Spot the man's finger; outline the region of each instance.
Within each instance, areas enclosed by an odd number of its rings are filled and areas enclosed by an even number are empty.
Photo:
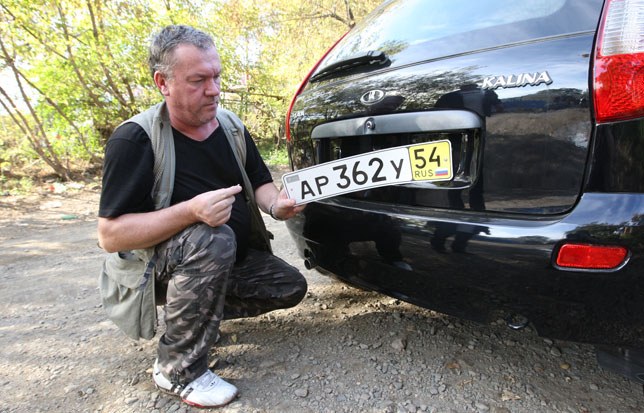
[[[240,192],[242,188],[241,187],[240,185],[236,185],[224,189],[224,190],[227,195],[228,196],[232,196]]]

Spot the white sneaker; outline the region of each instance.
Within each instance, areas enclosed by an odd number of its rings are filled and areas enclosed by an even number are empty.
[[[236,396],[238,391],[236,387],[222,379],[212,371],[208,370],[198,378],[185,386],[173,385],[163,374],[158,367],[158,361],[155,361],[153,372],[153,378],[157,387],[161,390],[180,397],[182,401],[190,405],[198,407],[220,407],[225,405],[232,401]]]

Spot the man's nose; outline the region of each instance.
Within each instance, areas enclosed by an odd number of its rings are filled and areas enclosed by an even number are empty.
[[[206,94],[208,95],[212,95],[214,96],[219,95],[221,87],[220,82],[217,80],[213,79],[209,81],[208,82],[206,88]]]

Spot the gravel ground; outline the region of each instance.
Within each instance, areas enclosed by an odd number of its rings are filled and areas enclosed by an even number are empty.
[[[276,311],[256,318],[223,322],[223,338],[212,354],[212,368],[240,389],[238,400],[214,412],[299,412],[644,412],[643,386],[599,368],[591,346],[540,338],[530,329],[511,331],[501,321],[487,325],[474,324],[376,294],[353,288],[304,268],[283,225],[266,218],[268,227],[276,236],[274,244],[275,253],[300,268],[309,282],[309,292],[301,304],[293,309]],[[155,390],[150,371],[155,357],[155,340],[134,342],[123,335],[103,315],[96,284],[102,253],[96,246],[95,213],[99,193],[96,184],[43,187],[39,194],[26,197],[0,197],[0,390],[0,412],[201,412]]]

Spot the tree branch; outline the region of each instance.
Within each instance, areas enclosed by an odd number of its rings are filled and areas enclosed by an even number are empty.
[[[112,95],[117,99],[122,108],[119,112],[120,117],[126,117],[127,113],[123,110],[128,107],[129,103],[124,99],[109,70],[106,66],[100,54],[97,59],[97,60],[102,70]],[[96,17],[90,0],[86,2],[90,14],[90,18],[94,40],[97,46],[104,50],[110,61],[114,62],[115,60],[112,54],[108,43],[103,41],[102,42],[102,37],[96,22]]]
[[[11,101],[14,106],[16,112],[22,120],[28,131],[27,136],[32,147],[51,168],[58,174],[69,179],[69,172],[63,165],[53,149],[44,129],[42,121],[31,104],[21,81],[21,77],[13,59],[9,54],[4,41],[0,35],[0,49],[3,54],[5,63],[12,71],[17,86],[34,122],[37,133],[30,127],[30,123],[26,118],[17,108],[3,88],[3,95]],[[44,144],[45,151],[43,151],[42,144]]]

